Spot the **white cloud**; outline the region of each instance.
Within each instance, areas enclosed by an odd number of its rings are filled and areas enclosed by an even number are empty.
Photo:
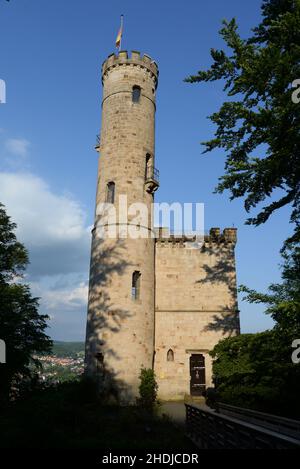
[[[18,237],[25,245],[29,251],[31,264],[28,272],[35,277],[86,271],[88,267],[90,243],[90,230],[86,225],[86,219],[84,211],[79,202],[69,195],[56,195],[49,187],[44,180],[30,173],[18,173],[0,172],[0,200],[6,207],[8,213],[18,226],[17,233]]]
[[[29,140],[23,139],[10,138],[5,141],[5,149],[10,153],[15,156],[24,157],[26,157],[28,153],[28,149],[30,144]]]
[[[32,294],[40,298],[40,308],[41,313],[46,314],[50,317],[49,324],[49,332],[56,340],[84,340],[87,308],[88,290],[88,284],[87,280],[83,281],[78,277],[73,278],[73,275],[65,275],[58,278],[46,279],[42,281],[31,283]]]
[[[30,282],[33,295],[40,297],[40,311],[47,314],[51,317],[50,326],[50,333],[54,338],[62,340],[83,340],[85,331],[86,311],[88,288],[88,275],[90,252],[90,233],[91,227],[87,227],[85,212],[80,203],[70,194],[55,194],[43,179],[28,172],[17,173],[9,172],[0,172],[0,200],[5,206],[8,214],[17,225],[17,237],[25,245],[29,252],[30,262],[27,272],[26,281]]]
[[[51,311],[51,315],[54,320],[56,317],[56,313],[62,309],[65,311],[74,312],[74,310],[81,309],[87,305],[88,293],[88,282],[81,282],[77,285],[71,285],[66,288],[61,288],[49,289],[49,287],[45,289],[38,285],[34,289],[34,283],[32,286],[35,291],[41,298],[41,303],[46,306],[47,310]]]

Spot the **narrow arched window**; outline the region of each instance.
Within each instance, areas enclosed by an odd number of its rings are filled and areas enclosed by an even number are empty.
[[[167,353],[167,361],[174,361],[174,353],[172,349],[169,349]]]
[[[97,352],[95,356],[96,356],[97,361],[101,364],[103,364],[104,360],[104,356],[103,353],[99,352]]]
[[[113,204],[115,199],[115,183],[111,181],[107,183],[106,201],[108,203],[109,203]]]
[[[132,299],[136,300],[140,298],[140,289],[141,277],[141,273],[138,271],[134,271],[132,275]]]
[[[133,85],[132,92],[132,100],[134,103],[138,103],[140,99],[141,92],[141,88],[139,86],[135,85],[134,87]]]

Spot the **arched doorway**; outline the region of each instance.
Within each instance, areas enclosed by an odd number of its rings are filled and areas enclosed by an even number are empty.
[[[201,396],[203,392],[206,388],[205,367],[205,358],[203,354],[192,354],[190,357],[190,394],[193,396]]]

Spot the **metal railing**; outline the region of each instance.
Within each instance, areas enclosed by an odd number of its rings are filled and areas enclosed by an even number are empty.
[[[96,136],[96,141],[95,146],[97,149],[100,145],[100,136],[98,133]]]
[[[148,166],[146,169],[145,180],[146,182],[152,180],[158,183],[159,183],[159,170],[153,166]]]
[[[211,410],[207,410],[190,404],[185,404],[186,410],[186,431],[187,435],[199,448],[208,449],[296,449],[300,449],[300,440],[295,439],[288,436],[277,433],[268,429],[217,413]]]
[[[249,423],[253,423],[258,425],[269,429],[274,431],[300,440],[300,421],[295,420],[284,417],[274,415],[249,409],[243,408],[221,403],[219,403],[218,406],[220,412],[225,415],[239,419],[245,420]]]

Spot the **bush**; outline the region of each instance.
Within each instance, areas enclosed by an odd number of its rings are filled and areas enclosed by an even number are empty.
[[[139,403],[141,407],[145,409],[151,413],[154,411],[155,406],[157,402],[157,393],[158,387],[154,371],[151,369],[142,368],[139,377],[140,381],[139,392],[140,396]]]

